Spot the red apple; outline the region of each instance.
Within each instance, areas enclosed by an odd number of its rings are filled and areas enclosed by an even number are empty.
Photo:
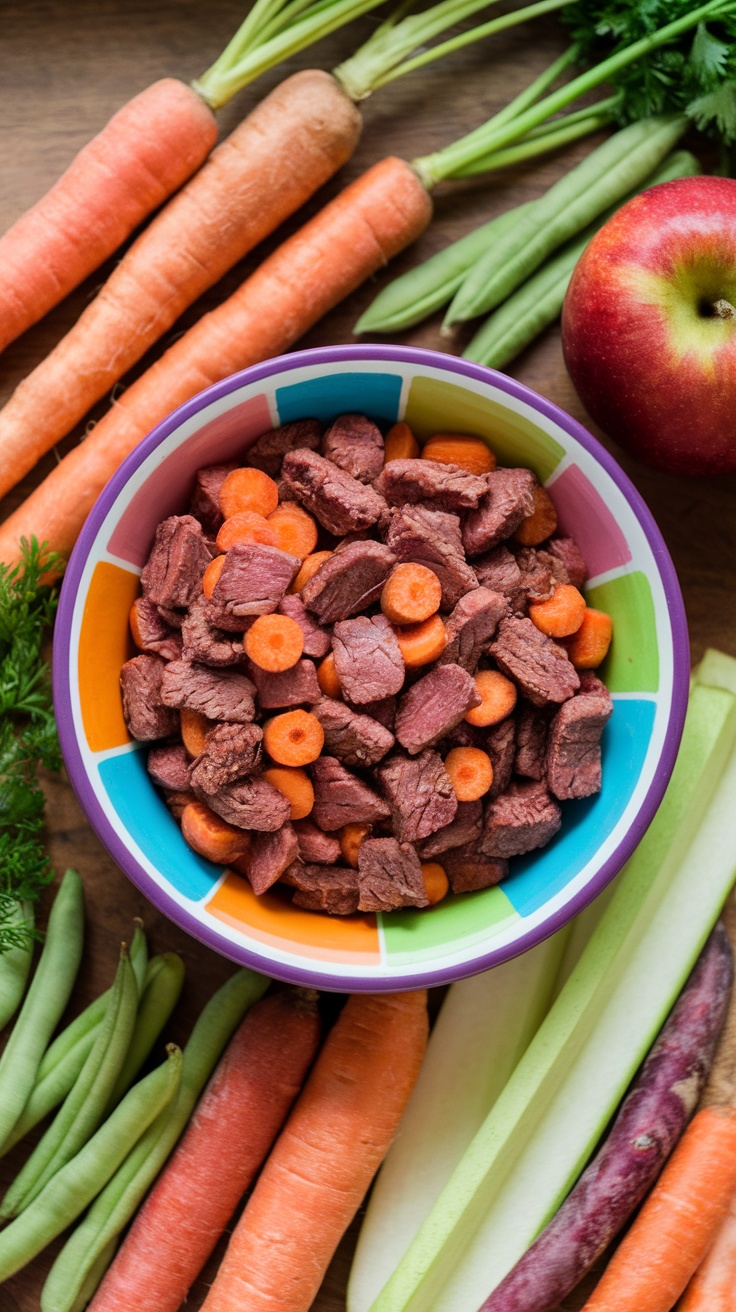
[[[705,175],[662,183],[628,201],[594,236],[575,269],[563,307],[562,331],[565,360],[576,389],[588,411],[605,432],[644,462],[671,473],[714,474],[736,471],[736,180]]]

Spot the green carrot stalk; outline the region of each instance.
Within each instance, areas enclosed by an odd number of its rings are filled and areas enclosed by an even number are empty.
[[[618,103],[618,98],[614,96],[580,113],[575,113],[553,120],[530,133],[512,146],[482,155],[465,169],[465,177],[495,171],[533,159],[563,147],[603,129],[613,121],[615,107]]]
[[[558,247],[583,229],[606,209],[642,183],[669,152],[686,129],[687,121],[683,115],[668,115],[633,124],[619,131],[550,189],[531,214],[527,214],[469,272],[450,306],[445,321],[447,325],[478,316],[492,309],[507,297]]]
[[[619,207],[612,206],[545,264],[489,317],[471,340],[463,353],[464,358],[491,367],[501,369],[535,339],[542,331],[559,317],[568,285],[576,264],[591,238]],[[679,151],[670,156],[646,181],[641,190],[677,178],[696,175],[701,172],[699,161],[689,152]],[[622,204],[638,193],[636,189],[623,198]]]

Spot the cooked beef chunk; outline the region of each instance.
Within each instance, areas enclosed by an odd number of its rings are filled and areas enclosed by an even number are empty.
[[[438,576],[442,587],[442,610],[451,610],[465,593],[479,586],[476,574],[466,561],[461,536],[459,516],[418,506],[406,505],[394,513],[388,528],[386,543],[400,562],[415,562],[427,566]]]
[[[172,609],[187,607],[201,591],[202,576],[213,555],[204,538],[201,524],[191,515],[169,517],[157,526],[152,551],[140,577],[143,595],[156,605]]]
[[[516,729],[515,719],[510,716],[486,732],[485,740],[479,744],[489,755],[493,770],[493,781],[487,796],[489,800],[506,790],[512,776],[515,753]]]
[[[321,755],[310,767],[315,797],[312,816],[317,825],[328,832],[336,830],[349,823],[372,823],[389,815],[389,808],[381,798],[361,780],[347,770],[335,757]]]
[[[307,864],[314,863],[332,865],[339,861],[341,849],[337,839],[322,830],[308,818],[294,822],[294,829],[297,835],[299,856],[300,860]]]
[[[377,478],[383,466],[384,454],[384,444],[382,434],[375,424],[362,414],[346,414],[338,417],[325,433],[322,444],[322,453],[344,471],[368,485]]]
[[[351,543],[328,558],[302,588],[301,593],[304,604],[325,623],[343,620],[367,608],[379,598],[384,584],[396,562],[393,552],[384,544],[369,540],[362,540]]]
[[[207,533],[215,536],[223,522],[223,516],[220,506],[220,491],[227,475],[238,467],[235,461],[225,464],[213,465],[202,468],[196,473],[195,484],[190,503],[190,514],[198,519]]]
[[[137,647],[144,652],[157,654],[166,660],[175,660],[182,655],[182,634],[165,621],[156,605],[148,599],[141,596],[135,602],[135,619],[136,631],[134,637]]]
[[[333,632],[333,648],[336,671],[342,690],[352,703],[358,706],[396,694],[404,684],[405,669],[397,639],[391,624],[380,614],[372,617],[361,616],[336,623]]]
[[[183,743],[154,747],[149,752],[147,760],[148,772],[154,782],[161,788],[178,792],[188,791],[190,786],[190,764],[188,755]]]
[[[542,782],[511,782],[503,793],[486,804],[481,849],[486,856],[506,858],[544,846],[561,827],[561,809]]]
[[[487,475],[476,475],[455,466],[418,458],[392,460],[386,465],[376,481],[376,487],[391,505],[417,504],[448,512],[475,508],[488,489]]]
[[[279,830],[268,833],[260,833],[254,838],[247,866],[247,877],[255,893],[261,895],[280,879],[285,870],[298,858],[298,845],[297,836],[291,824],[287,821]]]
[[[335,756],[347,766],[369,767],[381,759],[394,744],[394,735],[377,721],[364,714],[357,713],[344,703],[328,697],[323,697],[312,708],[312,712],[322,725],[325,735],[324,750],[328,755]]]
[[[521,604],[518,608],[525,608],[527,604],[539,602],[549,599],[561,580],[558,576],[561,562],[557,561],[545,551],[534,548],[524,548],[517,553],[517,562],[521,571],[520,592],[524,595],[519,599]]]
[[[282,464],[282,477],[298,501],[330,532],[338,536],[368,527],[384,519],[388,512],[386,502],[374,489],[363,484],[330,461],[311,451],[300,450],[287,453]]]
[[[300,659],[294,667],[282,672],[269,672],[261,669],[251,662],[249,668],[256,686],[258,701],[262,709],[273,709],[312,703],[318,701],[322,694],[317,678],[316,666],[310,659]]]
[[[516,609],[520,598],[523,594],[521,570],[516,558],[507,547],[501,545],[474,561],[474,570],[480,585],[503,595],[512,609]]]
[[[424,907],[430,905],[420,863],[415,848],[409,843],[400,843],[394,838],[364,839],[359,849],[358,860],[358,879],[360,894],[358,909],[362,911],[389,911],[402,906]]]
[[[275,480],[279,475],[283,458],[287,452],[301,448],[317,450],[319,446],[323,427],[316,419],[306,419],[290,423],[264,433],[245,453],[245,463],[263,471]]]
[[[241,662],[244,658],[242,640],[233,638],[211,624],[208,618],[210,604],[202,592],[190,607],[182,626],[182,655],[185,660],[219,668],[230,666]]]
[[[598,678],[586,672],[581,679],[581,690],[559,708],[551,721],[547,759],[547,782],[551,792],[559,799],[583,798],[600,791],[602,777],[600,739],[604,728],[613,711],[613,704],[609,692]]]
[[[443,751],[446,746],[448,752],[451,748],[468,746],[479,747],[486,751],[485,737],[487,730],[470,725],[466,720],[461,720],[447,735],[443,745]]]
[[[588,574],[586,562],[579,548],[572,538],[567,537],[551,538],[546,545],[546,550],[563,565],[568,577],[559,581],[569,583],[578,588],[582,588],[587,579]]]
[[[327,912],[334,915],[353,915],[358,909],[359,892],[357,871],[347,867],[295,863],[284,873],[283,882],[298,889],[293,898],[294,905],[310,910]]]
[[[242,779],[226,785],[216,793],[203,799],[221,818],[238,827],[251,830],[271,832],[278,830],[290,817],[290,807],[287,797],[261,776],[256,776],[250,779]]]
[[[531,514],[534,506],[533,493],[537,480],[530,470],[518,468],[498,468],[487,475],[488,490],[476,509],[468,513],[463,528],[463,542],[468,556],[476,556],[489,550],[511,535],[521,522]]]
[[[482,827],[482,801],[458,802],[457,810],[454,819],[447,825],[422,841],[419,849],[422,859],[426,860],[439,856],[451,849],[468,844],[477,846]]]
[[[518,708],[517,717],[516,744],[514,762],[514,771],[519,775],[539,781],[545,778],[547,747],[547,739],[550,721],[549,715],[545,710],[522,702]]]
[[[491,643],[490,651],[502,671],[516,682],[525,696],[535,706],[565,702],[580,686],[579,677],[564,648],[539,630],[530,619],[511,617],[501,621],[496,639]]]
[[[257,543],[237,543],[225,554],[225,562],[210,599],[210,612],[213,622],[224,628],[229,622],[246,621],[238,626],[242,629],[247,628],[248,617],[274,613],[300,567],[299,559],[277,548]]]
[[[441,861],[454,894],[474,891],[493,886],[507,877],[509,868],[507,859],[489,857],[478,851],[477,846],[471,844],[445,853]]]
[[[127,661],[121,669],[120,676],[124,717],[131,736],[141,742],[167,737],[179,731],[179,717],[176,711],[163,704],[161,693],[162,676],[166,667],[164,661],[156,655],[142,654]]]
[[[331,649],[331,634],[307,612],[301,596],[293,594],[287,594],[281,600],[278,607],[278,612],[292,619],[301,627],[304,638],[304,655],[315,658],[323,658]]]
[[[393,733],[397,702],[396,696],[391,696],[362,704],[359,709],[360,713],[368,716],[372,719],[377,721]]]
[[[415,683],[400,699],[396,717],[396,739],[412,755],[432,746],[463,719],[466,712],[481,703],[474,678],[457,664],[435,666]]]
[[[440,756],[432,750],[426,750],[414,759],[398,753],[388,758],[376,768],[375,773],[391,808],[394,833],[400,842],[417,842],[449,824],[457,812],[458,802],[451,782]]]
[[[180,822],[185,807],[191,803],[197,800],[193,791],[188,790],[167,790],[165,794],[165,800],[167,807],[175,819]]]
[[[508,612],[506,599],[501,593],[492,591],[484,587],[480,587],[462,596],[454,608],[445,626],[447,641],[445,649],[439,659],[439,665],[451,663],[459,665],[470,674],[474,674],[481,656],[494,634],[499,622]]]
[[[219,723],[207,733],[204,749],[191,765],[191,785],[198,794],[203,793],[208,797],[235,780],[253,774],[260,765],[263,732],[259,725],[251,724]]]
[[[256,690],[253,683],[243,673],[230,670],[216,670],[202,664],[181,660],[169,662],[163,673],[161,684],[161,699],[166,706],[194,710],[212,720],[244,724],[251,722],[255,714],[254,696]]]

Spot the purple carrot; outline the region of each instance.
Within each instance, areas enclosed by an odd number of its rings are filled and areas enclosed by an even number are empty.
[[[707,1079],[727,1011],[733,980],[733,955],[724,926],[718,922],[601,1147],[557,1213],[528,1250],[486,1300],[478,1312],[553,1312],[600,1256],[656,1180],[691,1117]]]

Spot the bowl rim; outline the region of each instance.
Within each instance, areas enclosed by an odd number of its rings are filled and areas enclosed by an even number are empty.
[[[53,697],[61,747],[71,784],[87,819],[113,860],[156,909],[194,938],[231,960],[286,982],[309,985],[329,991],[380,992],[439,986],[483,971],[534,948],[577,915],[599,895],[627,861],[648,828],[660,804],[675,763],[687,710],[690,670],[689,641],[684,603],[675,568],[661,533],[648,506],[624,470],[596,437],[563,409],[524,384],[496,370],[427,348],[395,345],[354,343],[311,348],[274,357],[235,373],[194,395],[152,428],[116,470],[93,505],[70,556],[61,589],[54,636],[53,667]],[[90,550],[108,513],[133,472],[169,435],[212,403],[245,386],[264,381],[287,370],[348,363],[351,359],[427,367],[487,384],[528,405],[576,440],[606,471],[632,508],[651,550],[660,575],[669,614],[672,637],[672,694],[657,767],[631,826],[585,887],[546,919],[508,945],[481,952],[456,967],[418,969],[409,980],[340,975],[341,962],[330,970],[273,962],[267,952],[236,945],[196,919],[139,868],[125,842],[104,813],[91,786],[78,744],[69,694],[72,619],[77,595]]]

